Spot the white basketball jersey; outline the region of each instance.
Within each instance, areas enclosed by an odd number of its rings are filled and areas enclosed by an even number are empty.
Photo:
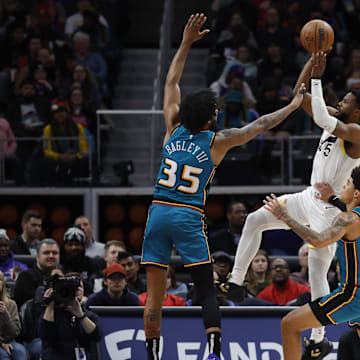
[[[343,140],[326,131],[324,131],[319,142],[317,150],[314,156],[311,179],[311,186],[318,182],[325,182],[330,184],[334,190],[336,194],[340,194],[343,186],[350,175],[353,168],[360,164],[360,159],[353,159],[346,154]]]

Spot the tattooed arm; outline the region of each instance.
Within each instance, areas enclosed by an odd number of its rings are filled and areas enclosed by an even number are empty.
[[[289,215],[286,205],[286,201],[282,205],[274,194],[271,194],[271,197],[269,196],[263,201],[265,205],[264,208],[272,213],[277,218],[285,223],[298,235],[305,241],[309,243],[316,248],[324,247],[335,242],[344,237],[355,223],[358,222],[358,216],[350,212],[345,212],[341,213],[335,218],[331,227],[319,233],[299,223]]]
[[[300,106],[302,101],[306,86],[302,85],[296,96],[292,100],[290,104],[272,113],[263,115],[251,123],[241,128],[232,128],[223,130],[217,133],[212,149],[211,156],[214,163],[218,165],[229,149],[246,143],[262,132],[272,128],[279,124],[291,114],[295,110]]]

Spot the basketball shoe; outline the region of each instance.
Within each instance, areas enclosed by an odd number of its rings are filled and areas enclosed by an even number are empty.
[[[217,293],[223,296],[227,299],[236,303],[240,303],[245,297],[246,293],[246,289],[244,285],[240,286],[234,283],[230,282],[224,282],[216,284]]]
[[[331,342],[329,342],[327,338],[325,338],[319,343],[315,343],[314,340],[310,340],[310,341],[305,338],[304,337],[305,347],[305,351],[301,359],[302,360],[315,360],[313,359],[321,360],[333,350],[333,346]]]

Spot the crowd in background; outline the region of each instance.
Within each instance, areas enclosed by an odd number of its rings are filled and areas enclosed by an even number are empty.
[[[120,58],[122,31],[126,25],[124,19],[126,13],[118,2],[108,1],[94,2],[90,0],[62,1],[37,0],[24,2],[3,0],[0,4],[0,47],[2,55],[0,62],[0,137],[7,140],[1,140],[1,152],[5,159],[7,177],[14,180],[19,185],[67,184],[74,179],[96,176],[97,168],[93,169],[95,174],[89,174],[96,147],[98,131],[97,127],[96,110],[103,107],[111,108]]]
[[[328,62],[323,81],[328,104],[335,106],[338,98],[348,90],[360,87],[360,40],[357,28],[360,6],[358,1],[321,0],[317,1],[308,0],[304,1],[295,0],[287,1],[250,0],[246,1],[234,0],[213,0],[211,5],[212,13],[212,37],[207,72],[207,83],[216,93],[223,110],[219,116],[219,127],[238,127],[254,120],[259,116],[281,108],[292,96],[292,89],[300,72],[311,54],[303,48],[300,42],[300,30],[305,23],[313,19],[321,19],[329,23],[334,30],[335,38],[332,50],[328,55]],[[304,112],[296,112],[284,122],[271,130],[271,135],[286,136],[305,133],[314,130],[314,125],[305,116]]]
[[[7,359],[6,353],[12,352],[14,359],[25,359],[29,356],[34,359],[38,359],[41,353],[43,359],[53,359],[54,354],[72,354],[75,347],[80,345],[91,359],[96,359],[97,354],[96,345],[101,339],[101,324],[96,314],[91,312],[90,306],[145,306],[147,296],[145,274],[139,263],[139,258],[128,251],[126,244],[120,240],[109,240],[105,243],[94,238],[94,227],[86,216],[80,214],[74,221],[74,225],[68,227],[62,239],[58,242],[51,238],[40,239],[42,227],[42,218],[38,211],[30,209],[23,214],[21,223],[22,233],[11,240],[5,228],[0,230],[0,306],[0,317],[7,317],[6,326],[0,327],[0,359]],[[224,306],[247,305],[261,306],[272,305],[300,305],[308,302],[310,298],[310,286],[308,280],[308,245],[302,245],[298,251],[299,257],[289,258],[278,253],[276,249],[260,249],[249,267],[246,281],[247,295],[241,303],[235,303],[227,299],[220,292],[217,298],[220,305]],[[213,259],[214,283],[226,281],[233,267],[233,258],[247,213],[246,205],[239,201],[234,201],[229,204],[227,212],[228,225],[210,234],[209,244]],[[183,268],[175,249],[167,273],[166,295],[164,299],[164,306],[186,306],[199,305],[190,274]],[[63,294],[56,283],[59,277],[78,281],[73,290],[73,298],[62,301],[52,293]],[[329,273],[329,283],[334,289],[339,285],[339,269],[335,263]],[[60,329],[69,328],[68,332],[60,331]],[[268,255],[273,251],[271,259]]]

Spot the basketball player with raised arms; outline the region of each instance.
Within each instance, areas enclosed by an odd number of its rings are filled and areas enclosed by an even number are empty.
[[[333,224],[328,228],[320,232],[315,231],[301,224],[289,215],[285,199],[282,205],[274,194],[266,197],[264,208],[270,212],[278,219],[282,221],[304,240],[315,248],[323,248],[333,244],[337,244],[336,254],[340,267],[340,282],[339,287],[327,295],[318,298],[286,315],[282,320],[281,326],[284,360],[299,360],[302,351],[300,332],[310,328],[322,325],[337,324],[348,321],[350,326],[358,326],[360,321],[360,270],[359,265],[360,255],[360,167],[356,166],[352,171],[344,186],[339,198],[346,206],[345,212],[342,212],[333,219]],[[315,358],[323,358],[319,348],[313,348],[309,355]]]
[[[323,131],[318,147],[314,156],[311,179],[311,186],[299,193],[283,195],[279,198],[281,202],[287,199],[287,206],[290,216],[297,219],[300,223],[308,225],[315,231],[322,231],[331,225],[333,218],[341,211],[336,207],[328,204],[321,200],[316,188],[317,183],[328,183],[334,190],[336,194],[340,193],[342,185],[349,176],[352,168],[360,163],[360,93],[354,90],[347,93],[338,104],[336,108],[326,107],[323,97],[321,80],[326,64],[326,53],[313,54],[306,64],[299,77],[294,91],[298,90],[301,84],[308,85],[311,76],[311,93],[305,93],[302,105],[303,109],[313,118],[315,122]],[[231,276],[227,283],[220,284],[219,289],[231,300],[240,301],[244,295],[244,289],[243,282],[250,263],[260,246],[263,231],[274,229],[283,229],[287,226],[262,207],[247,217],[238,246]],[[336,243],[319,249],[310,248],[309,255],[309,277],[312,301],[329,293],[329,286],[327,280],[327,273],[335,252]],[[313,330],[307,347],[302,359],[321,359],[332,350],[332,344],[324,336],[326,330],[322,327]],[[316,357],[311,357],[313,348],[320,349]]]
[[[207,19],[203,14],[191,15],[185,27],[181,44],[170,66],[165,83],[163,107],[166,127],[166,131],[163,143],[163,158],[155,188],[153,202],[150,208],[144,238],[141,263],[146,265],[147,281],[147,298],[144,314],[144,322],[148,359],[160,359],[159,348],[161,330],[162,308],[166,286],[166,273],[174,244],[181,257],[185,267],[189,268],[195,285],[197,302],[202,305],[202,315],[208,341],[209,359],[220,359],[221,325],[221,316],[213,283],[213,276],[210,252],[205,227],[204,208],[208,191],[217,166],[230,148],[244,144],[260,133],[277,125],[301,104],[305,90],[302,85],[289,105],[273,113],[262,116],[255,121],[241,128],[228,129],[218,132],[213,131],[217,118],[217,110],[215,94],[211,90],[206,89],[187,95],[182,102],[179,85],[186,59],[192,44],[205,36],[210,30],[200,30]]]

